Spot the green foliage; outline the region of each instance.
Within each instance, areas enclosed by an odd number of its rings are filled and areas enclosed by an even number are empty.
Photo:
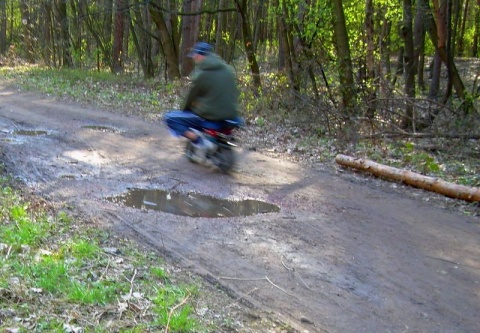
[[[157,323],[162,326],[168,327],[175,332],[188,332],[196,329],[199,327],[198,323],[190,318],[192,311],[192,307],[184,304],[192,294],[189,288],[182,288],[176,287],[168,288],[168,287],[159,290],[153,301],[155,305],[154,311],[158,314]]]
[[[152,267],[151,269],[151,273],[156,279],[165,280],[169,277],[168,276],[163,268],[159,267]]]
[[[10,187],[4,185],[5,180],[0,178],[0,251],[4,254],[0,268],[0,287],[2,294],[0,305],[0,313],[15,314],[2,316],[2,327],[10,327],[18,332],[28,332],[27,328],[34,324],[36,332],[65,332],[69,326],[77,326],[87,332],[144,332],[155,326],[161,331],[168,324],[171,332],[198,332],[199,324],[193,317],[191,301],[195,295],[195,287],[181,288],[167,283],[169,279],[164,269],[160,268],[157,257],[149,254],[145,255],[129,244],[123,244],[127,247],[122,252],[122,258],[128,255],[129,261],[124,264],[120,261],[112,262],[99,246],[99,239],[106,239],[105,234],[97,229],[79,228],[64,211],[53,217],[38,209],[34,211],[28,203]],[[124,307],[121,314],[122,319],[112,324],[108,316],[102,317],[94,324],[80,317],[93,318],[106,309],[118,312],[119,304],[125,297],[133,305],[138,298],[140,305],[155,301],[154,309],[146,305],[144,316],[140,318],[136,312]],[[78,323],[66,321],[64,316],[58,313],[75,313]],[[137,288],[139,292],[133,298],[132,294]],[[134,278],[141,275],[149,278]],[[16,320],[28,317],[28,320]]]
[[[117,286],[113,285],[109,285],[108,283],[102,281],[96,282],[77,282],[72,283],[70,287],[67,297],[72,301],[77,302],[81,304],[98,304],[103,305],[109,303],[114,300],[115,296],[117,292]]]
[[[74,69],[59,70],[41,67],[31,67],[14,67],[16,69],[0,68],[0,74],[3,73],[6,79],[14,80],[18,84],[25,90],[35,90],[49,95],[66,97],[76,101],[89,103],[93,103],[107,107],[116,108],[119,106],[126,109],[144,109],[146,114],[158,110],[159,101],[158,92],[153,88],[158,83],[145,81],[141,78],[127,75],[122,76],[103,71],[89,71]],[[178,89],[174,83],[171,83],[161,87],[168,96],[174,94],[174,89]]]
[[[425,152],[419,152],[414,149],[415,147],[413,143],[408,142],[402,147],[400,147],[400,150],[403,154],[403,160],[405,164],[412,164],[415,169],[425,174],[436,173],[440,171],[440,167],[433,156]]]
[[[78,259],[91,259],[96,257],[100,251],[100,249],[96,243],[89,240],[80,239],[78,240],[74,240],[67,245],[68,248],[73,256],[74,256]]]
[[[34,263],[33,265],[29,266],[30,271],[25,272],[24,279],[32,281],[33,287],[40,288],[50,293],[64,293],[71,285],[68,275],[68,267],[63,260],[58,260],[49,256],[42,257],[40,261]]]
[[[27,245],[30,246],[39,244],[48,233],[50,229],[50,225],[43,217],[35,221],[32,220],[27,212],[28,205],[19,203],[9,202],[13,205],[9,209],[9,214],[5,211],[7,207],[3,206],[3,214],[7,213],[9,215],[4,215],[7,219],[0,230],[0,239],[7,244],[13,246],[14,248],[18,248],[23,245]],[[2,197],[9,197],[10,190],[8,190],[3,193]]]

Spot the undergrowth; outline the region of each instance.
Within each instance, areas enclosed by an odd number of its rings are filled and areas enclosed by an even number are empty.
[[[157,332],[206,332],[210,330],[194,316],[193,306],[198,288],[194,285],[172,284],[162,261],[155,255],[141,250],[126,240],[111,237],[107,232],[99,229],[79,226],[66,212],[49,209],[46,205],[35,203],[35,198],[27,199],[10,185],[8,179],[0,177],[0,326],[4,332]]]

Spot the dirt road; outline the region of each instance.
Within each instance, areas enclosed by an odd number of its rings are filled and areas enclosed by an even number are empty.
[[[230,176],[187,162],[182,155],[183,141],[170,137],[160,122],[147,122],[141,119],[52,100],[38,95],[22,93],[0,86],[0,151],[9,170],[22,179],[37,193],[56,201],[66,201],[92,219],[119,232],[125,232],[169,255],[172,260],[227,290],[236,298],[267,312],[301,332],[480,332],[480,219],[433,207],[426,202],[382,188],[354,183],[331,174],[245,150],[239,149],[239,164]],[[149,209],[147,202],[143,209],[125,206],[106,199],[124,193],[131,188],[165,191],[159,193],[199,193],[222,199],[237,200],[252,199],[277,205],[281,211],[239,217],[190,217]]]

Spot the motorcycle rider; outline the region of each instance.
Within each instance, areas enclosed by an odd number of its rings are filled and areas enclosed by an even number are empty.
[[[213,51],[212,45],[204,42],[197,42],[188,55],[195,62],[195,68],[191,75],[192,82],[182,109],[167,112],[164,117],[164,121],[174,136],[183,136],[193,142],[196,162],[204,162],[208,150],[214,149],[215,145],[201,134],[202,128],[220,129],[225,120],[240,120],[238,110],[238,89],[236,83],[236,78],[232,68]]]

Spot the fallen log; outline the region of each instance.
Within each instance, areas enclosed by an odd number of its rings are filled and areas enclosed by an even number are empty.
[[[480,188],[471,187],[450,183],[434,177],[425,176],[408,170],[404,170],[384,165],[365,159],[352,157],[346,155],[340,154],[335,157],[336,163],[345,166],[362,170],[373,174],[380,177],[402,182],[411,186],[438,193],[452,198],[465,200],[472,202],[480,201]]]

